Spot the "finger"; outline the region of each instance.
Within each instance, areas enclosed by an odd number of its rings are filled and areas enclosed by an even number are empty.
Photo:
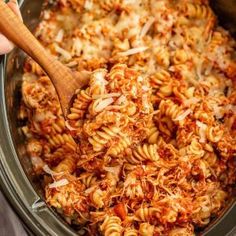
[[[14,44],[8,40],[5,36],[0,33],[0,40],[1,44],[0,49],[0,55],[9,53],[14,47]],[[10,0],[7,4],[12,11],[23,21],[19,8],[17,0]]]
[[[0,55],[8,53],[14,48],[14,44],[7,39],[4,35],[0,34],[0,40],[1,44],[0,49]]]
[[[10,0],[7,4],[12,11],[18,16],[20,16],[18,17],[22,20],[20,21],[23,21],[19,8],[19,6],[17,0]]]

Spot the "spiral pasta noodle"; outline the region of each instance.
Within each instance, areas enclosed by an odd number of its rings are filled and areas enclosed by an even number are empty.
[[[97,184],[97,179],[96,175],[92,174],[88,173],[90,174],[85,173],[81,175],[80,174],[80,178],[82,182],[86,187],[90,187],[96,184]]]
[[[102,225],[101,226],[101,231],[105,233],[103,234],[106,236],[112,235],[113,236],[120,236],[122,231],[121,222],[120,218],[116,216],[107,216],[104,221]]]
[[[187,3],[184,7],[184,13],[189,17],[194,18],[207,19],[213,16],[211,15],[213,14],[210,8],[202,4],[201,5],[199,4],[191,3]]]
[[[160,104],[159,105],[159,109],[161,113],[162,114],[163,114],[169,117],[173,120],[175,120],[182,112],[183,114],[183,111],[180,106],[179,106],[170,100],[162,100]]]
[[[151,76],[151,79],[150,77],[152,87],[154,88],[158,87],[157,88],[162,85],[166,83],[169,83],[170,77],[170,75],[168,71],[164,70],[161,70],[157,72]]]
[[[50,143],[52,147],[57,148],[63,145],[65,145],[70,149],[74,151],[76,150],[76,144],[72,137],[70,136],[72,135],[64,134],[66,133],[62,134],[51,135],[46,135],[47,138],[49,143]]]
[[[148,127],[147,137],[148,143],[153,144],[157,143],[158,141],[159,133],[158,128],[154,125],[156,124],[152,123],[151,126]]]
[[[183,49],[181,50],[176,50],[175,52],[172,60],[173,64],[182,64],[186,62],[189,58],[189,56]]]
[[[151,219],[158,213],[158,209],[157,209],[153,207],[141,207],[140,209],[135,212],[135,215],[138,221],[150,222]]]
[[[77,96],[77,97],[74,101],[72,107],[70,109],[70,114],[68,115],[68,119],[75,120],[83,118],[83,116],[88,106],[91,101],[91,98],[87,92],[88,91],[82,90],[81,90]]]
[[[28,71],[40,76],[42,76],[44,73],[42,69],[36,62],[29,58],[28,58],[25,65],[25,71]]]
[[[129,159],[131,163],[137,163],[142,161],[149,160],[154,162],[158,160],[159,158],[159,156],[157,152],[157,145],[155,144],[149,144],[151,145],[144,144],[143,146],[139,146],[133,151],[133,155],[132,158]]]
[[[76,165],[76,160],[74,156],[70,155],[71,156],[65,157],[65,159],[60,162],[54,169],[54,171],[59,172],[64,172],[73,173],[74,169],[75,171]]]
[[[126,229],[124,232],[124,236],[138,236],[138,234],[137,230],[130,228]]]
[[[97,134],[87,140],[93,145],[94,152],[95,151],[99,151],[103,149],[104,147],[112,138],[117,137],[117,136],[120,131],[121,130],[117,127],[102,127],[101,131],[97,131],[96,133]]]
[[[126,137],[122,137],[118,143],[113,146],[109,151],[108,153],[113,156],[116,156],[121,153],[127,148],[131,145],[131,141],[130,138]]]

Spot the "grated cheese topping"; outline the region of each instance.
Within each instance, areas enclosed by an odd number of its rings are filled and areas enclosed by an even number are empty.
[[[62,187],[70,183],[69,182],[67,179],[62,179],[57,181],[56,181],[48,185],[49,188],[57,188]]]

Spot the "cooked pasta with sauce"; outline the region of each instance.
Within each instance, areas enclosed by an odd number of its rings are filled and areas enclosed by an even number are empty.
[[[21,128],[27,139],[27,148],[35,173],[41,177],[47,204],[57,210],[69,224],[80,227],[79,234],[113,236],[156,236],[160,235],[179,236],[195,235],[196,229],[202,229],[225,208],[234,195],[236,180],[236,70],[235,50],[236,43],[226,30],[218,26],[216,17],[211,9],[207,0],[103,0],[57,0],[48,2],[49,6],[42,13],[42,18],[35,32],[36,36],[52,55],[74,71],[90,71],[89,85],[76,91],[75,98],[66,119],[63,117],[55,90],[46,74],[32,59],[27,58],[25,62],[22,89],[22,102],[18,118],[27,120],[27,124]]]

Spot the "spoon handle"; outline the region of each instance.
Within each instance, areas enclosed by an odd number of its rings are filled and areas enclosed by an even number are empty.
[[[23,50],[37,62],[44,70],[48,75],[54,85],[58,95],[63,113],[66,118],[69,109],[69,105],[72,98],[76,89],[80,88],[88,83],[88,75],[87,77],[82,73],[72,74],[72,71],[65,66],[44,49],[43,47],[33,35],[21,21],[4,2],[3,0],[0,0],[0,32],[2,33],[10,40],[16,45]]]
[[[4,1],[0,0],[0,32],[2,33],[10,40],[16,45],[23,50],[37,62],[45,71],[49,72],[52,70],[55,60],[43,47],[27,28],[21,21],[6,4]]]

